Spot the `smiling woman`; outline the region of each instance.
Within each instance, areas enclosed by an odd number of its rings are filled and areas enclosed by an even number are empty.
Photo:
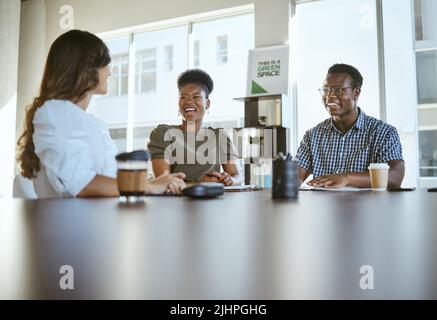
[[[159,176],[166,173],[184,172],[188,181],[221,182],[226,185],[240,184],[240,178],[235,161],[237,157],[229,138],[223,130],[211,128],[203,128],[202,123],[204,115],[210,109],[210,101],[209,96],[214,86],[213,81],[207,73],[199,69],[194,69],[183,72],[178,78],[177,84],[179,91],[179,113],[182,119],[181,125],[176,126],[160,125],[151,133],[148,148],[152,157],[152,165],[155,176]],[[219,173],[222,166],[223,172]]]

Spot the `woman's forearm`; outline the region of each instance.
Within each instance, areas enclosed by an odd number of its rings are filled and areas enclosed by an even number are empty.
[[[78,195],[78,197],[115,197],[119,196],[119,193],[117,185],[117,179],[101,175],[96,175],[91,181]]]

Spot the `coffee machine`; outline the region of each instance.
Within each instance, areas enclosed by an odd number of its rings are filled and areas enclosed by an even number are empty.
[[[234,143],[244,164],[244,182],[248,185],[255,185],[266,188],[271,188],[271,177],[272,159],[280,152],[287,154],[290,150],[291,109],[288,95],[282,94],[274,94],[272,95],[262,95],[240,98],[236,98],[235,100],[244,102],[244,127],[235,129]]]

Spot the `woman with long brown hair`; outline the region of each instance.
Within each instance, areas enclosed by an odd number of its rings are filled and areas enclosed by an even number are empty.
[[[91,114],[86,113],[92,94],[105,94],[107,90],[107,80],[111,74],[110,65],[111,60],[108,49],[101,39],[87,31],[71,30],[58,37],[51,46],[47,59],[39,95],[27,109],[24,130],[18,141],[18,154],[17,159],[23,176],[33,180],[34,187],[39,198],[70,196],[74,197],[105,196],[117,196],[115,146],[105,125]],[[147,185],[148,192],[159,193],[168,190],[177,192],[184,187],[183,174],[160,176]]]

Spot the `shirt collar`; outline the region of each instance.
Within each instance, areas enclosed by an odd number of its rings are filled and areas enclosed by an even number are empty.
[[[354,124],[352,128],[363,129],[365,126],[365,120],[366,116],[364,112],[362,111],[360,107],[357,107],[358,111],[358,117]],[[323,126],[324,129],[336,129],[333,121],[332,117],[328,119]]]

